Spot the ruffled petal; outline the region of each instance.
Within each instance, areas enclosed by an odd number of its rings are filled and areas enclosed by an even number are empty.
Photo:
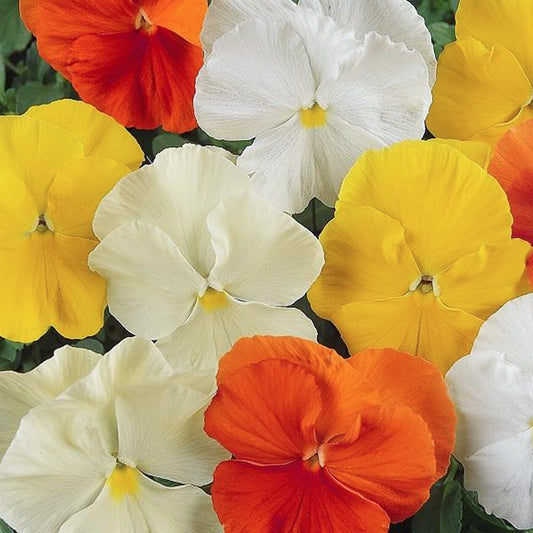
[[[301,298],[318,275],[323,265],[323,252],[319,242],[310,232],[288,215],[275,208],[269,203],[254,195],[242,194],[223,201],[208,215],[207,224],[216,258],[214,266],[209,275],[209,285],[218,290],[224,290],[239,300],[259,302],[276,306],[286,306]]]
[[[154,225],[142,222],[129,222],[110,232],[89,257],[89,267],[107,279],[107,289],[110,311],[129,331],[155,340],[169,335],[185,322],[191,313],[198,297],[206,290],[207,282],[188,263],[170,237]]]
[[[439,143],[448,145],[458,150],[480,166],[486,170],[488,166],[491,158],[492,149],[490,145],[486,143],[478,141],[464,141],[456,139],[450,139],[434,138],[429,140],[426,142],[435,143]]]
[[[310,472],[299,462],[288,465],[263,467],[238,461],[223,462],[217,469],[212,490],[214,507],[227,533],[244,533],[255,530],[262,531],[284,531],[289,530],[295,533],[320,533],[324,531],[349,531],[355,533],[385,533],[389,526],[389,517],[378,505],[347,489],[338,483],[323,469],[316,473]]]
[[[219,358],[231,348],[238,339],[255,335],[291,335],[316,341],[316,330],[311,320],[298,309],[274,307],[258,303],[241,303],[227,296],[227,305],[211,312],[207,311],[198,303],[186,323],[169,336],[158,341],[157,345],[163,352],[173,367],[180,371],[186,371],[217,368]]]

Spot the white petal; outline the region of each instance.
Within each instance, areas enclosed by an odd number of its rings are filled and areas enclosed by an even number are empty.
[[[310,8],[328,15],[339,23],[353,28],[357,38],[362,39],[367,33],[374,31],[381,35],[388,36],[393,42],[406,44],[407,48],[418,51],[424,59],[428,68],[431,86],[435,81],[436,61],[430,34],[425,25],[424,19],[419,15],[413,5],[406,0],[300,0],[300,5]]]
[[[508,302],[484,322],[474,343],[472,350],[473,354],[480,350],[491,350],[503,352],[509,361],[522,368],[533,371],[533,294],[528,294]]]
[[[234,140],[253,138],[285,122],[302,108],[310,107],[314,104],[315,82],[304,43],[296,31],[287,23],[254,20],[241,24],[218,40],[211,55],[207,59],[197,78],[194,104],[199,126],[213,137]]]
[[[338,79],[324,82],[317,90],[317,100],[321,106],[351,124],[365,130],[385,144],[389,144],[408,139],[420,139],[425,131],[424,121],[431,102],[431,96],[426,65],[418,52],[409,50],[402,44],[392,43],[388,37],[383,37],[374,33],[369,33],[354,51],[352,60],[343,66]]]
[[[212,0],[204,21],[201,37],[201,41],[206,55],[210,54],[214,43],[219,37],[235,28],[240,23],[258,18],[265,20],[286,20],[287,15],[295,11],[297,6],[290,0],[263,0],[259,2],[247,0]]]
[[[53,357],[45,361],[28,373],[9,372],[0,372],[0,460],[6,451],[16,432],[21,419],[30,409],[53,399],[59,395],[74,383],[89,374],[101,359],[100,355],[85,349],[66,346],[60,349],[56,350]]]
[[[215,265],[209,277],[209,285],[218,290],[224,290],[237,299],[279,306],[289,305],[304,295],[318,275],[324,263],[323,250],[317,238],[290,216],[253,194],[247,194],[233,197],[222,202],[211,212],[207,222],[216,256]]]
[[[476,452],[484,446],[519,433],[528,429],[533,419],[533,374],[519,368],[505,360],[500,352],[475,352],[456,362],[446,375],[446,381],[451,399],[455,402],[458,419],[455,454],[461,461]]]
[[[132,389],[128,392],[123,392],[117,397],[116,414],[119,432],[119,460],[126,464],[133,464],[144,473],[185,484],[204,485],[212,482],[214,469],[221,461],[229,459],[229,455],[218,443],[207,436],[203,429],[204,410],[210,402],[211,396],[180,385],[179,380],[172,380],[156,387],[144,387]]]
[[[169,148],[159,153],[152,165],[148,165],[122,179],[102,201],[97,210],[93,224],[95,233],[101,240],[114,229],[127,222],[136,221],[146,222],[156,225],[172,238],[188,261],[200,274],[205,275],[210,271],[214,258],[205,224],[206,216],[219,201],[229,195],[246,190],[250,187],[248,175],[235,167],[225,156],[210,149],[194,145],[186,145],[179,148]]]
[[[206,281],[189,264],[171,238],[155,225],[139,222],[131,222],[123,225],[108,234],[89,256],[89,266],[107,280],[107,293],[110,312],[132,333],[155,339],[169,335],[188,318],[198,295],[205,291]]]
[[[174,488],[166,488],[141,475],[139,490],[136,496],[126,496],[120,501],[113,500],[107,485],[94,503],[73,517],[60,529],[59,533],[86,533],[90,531],[101,533],[207,533],[217,531],[217,521],[208,496],[196,487],[185,486]]]
[[[231,299],[228,307],[210,313],[205,311],[198,304],[187,322],[169,337],[160,340],[157,344],[171,365],[179,371],[216,368],[220,357],[229,350],[235,341],[242,337],[259,335],[290,335],[315,340],[317,334],[312,322],[300,310],[289,308],[279,308],[256,303],[241,303]]]
[[[470,457],[464,462],[465,470],[465,488],[477,491],[479,501],[486,511],[507,520],[519,530],[533,528],[533,431],[529,429],[489,445]]]
[[[92,503],[104,486],[106,477],[110,474],[116,462],[110,451],[116,444],[101,440],[100,421],[96,415],[62,400],[56,400],[48,404],[33,409],[22,421],[18,431],[0,466],[0,516],[17,530],[26,533],[56,533],[60,527],[69,517]]]

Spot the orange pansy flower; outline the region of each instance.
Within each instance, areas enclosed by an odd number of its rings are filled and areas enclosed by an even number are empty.
[[[181,132],[197,127],[192,104],[195,87],[195,78],[202,64],[203,58],[199,35],[207,8],[206,0],[56,0],[20,0],[20,11],[25,24],[35,34],[41,56],[69,80],[82,98],[126,126],[152,130],[161,125],[168,131]]]
[[[533,244],[533,119],[522,123],[505,133],[495,147],[493,155],[487,171],[497,179],[507,195],[514,221],[512,228],[513,236],[527,241]],[[530,256],[527,263],[528,276],[533,284],[533,256]]]
[[[446,470],[454,441],[455,414],[439,371],[428,362],[391,349],[367,350],[345,361],[332,350],[312,342],[291,337],[257,337],[240,339],[220,361],[217,393],[205,415],[205,431],[232,453],[234,459],[221,463],[215,473],[212,491],[214,507],[227,533],[278,531],[309,533],[328,531],[387,532],[390,521],[400,521],[415,513],[428,497],[430,487]]]

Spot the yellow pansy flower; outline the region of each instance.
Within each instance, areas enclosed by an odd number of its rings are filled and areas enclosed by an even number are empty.
[[[506,301],[530,291],[525,274],[525,262],[531,248],[527,242],[511,238],[512,219],[506,195],[497,182],[477,164],[451,146],[438,142],[407,141],[379,151],[369,151],[363,155],[345,178],[336,207],[335,217],[325,228],[320,238],[325,250],[326,266],[308,294],[311,304],[317,314],[332,321],[340,331],[352,354],[369,347],[391,347],[422,356],[434,363],[444,372],[460,357],[467,354],[483,321]]]
[[[29,342],[36,340],[52,326],[65,337],[80,338],[96,333],[102,327],[105,302],[105,281],[87,268],[87,258],[98,242],[92,230],[92,221],[97,205],[120,178],[140,165],[144,156],[135,139],[121,126],[89,105],[69,100],[31,108],[24,116],[0,116],[0,295],[0,336],[16,341]]]
[[[514,125],[533,117],[533,52],[530,42],[530,29],[533,25],[533,3],[529,0],[461,0],[456,16],[456,30],[457,40],[447,46],[439,58],[437,70],[437,80],[433,89],[433,102],[427,120],[428,127],[435,136],[484,141],[494,145],[502,134]]]

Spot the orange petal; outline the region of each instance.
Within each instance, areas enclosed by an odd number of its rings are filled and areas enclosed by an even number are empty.
[[[326,469],[341,483],[370,500],[379,504],[387,513],[393,522],[401,521],[415,513],[429,497],[429,490],[436,478],[435,457],[433,439],[423,419],[406,406],[398,405],[384,407],[372,407],[363,412],[360,431],[325,446],[323,452]]]
[[[494,154],[488,168],[489,173],[497,179],[507,194],[514,219],[513,230],[513,235],[524,239],[531,243],[533,242],[533,120],[529,120],[513,128],[503,135],[494,150]]]
[[[288,361],[276,360],[266,360],[239,369],[228,379],[219,384],[217,393],[205,414],[205,432],[220,443],[237,458],[264,464],[281,464],[311,455],[318,449],[314,429],[316,420],[322,409],[321,391],[313,375],[302,367]]]
[[[300,462],[282,466],[263,467],[236,461],[227,461],[220,464],[215,473],[212,489],[213,504],[226,533],[254,533],[277,532],[306,533],[342,532],[361,533],[385,533],[389,526],[389,518],[379,506],[335,482],[323,468],[314,473],[306,469]]]
[[[447,394],[447,388],[440,372],[434,365],[421,358],[402,352],[387,348],[381,349],[370,349],[357,353],[348,359],[348,363],[362,373],[364,377],[374,385],[380,392],[380,404],[384,406],[400,403],[409,407],[424,419],[432,435],[435,445],[435,454],[437,466],[437,478],[441,477],[446,472],[455,441],[455,425],[457,420],[453,405]]]

